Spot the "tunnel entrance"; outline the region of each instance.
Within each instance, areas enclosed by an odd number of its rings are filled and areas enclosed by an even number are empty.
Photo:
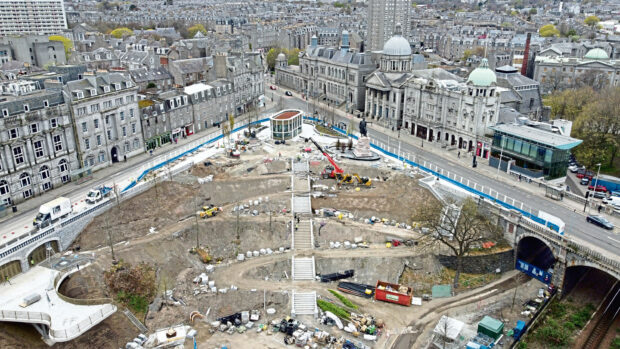
[[[519,242],[517,248],[517,260],[515,268],[518,270],[543,282],[549,284],[552,278],[552,269],[556,261],[552,251],[544,242],[537,238],[531,237],[524,237]]]

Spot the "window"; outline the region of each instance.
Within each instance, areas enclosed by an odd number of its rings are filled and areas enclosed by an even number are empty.
[[[107,86],[103,86],[104,93],[106,93],[110,92],[110,87],[106,85]]]
[[[97,146],[101,146],[102,144],[101,135],[97,135],[96,138]]]
[[[38,124],[36,123],[34,123],[30,125],[30,129],[31,133],[35,133],[39,132]]]
[[[5,195],[9,193],[9,187],[7,181],[3,180],[1,180],[0,183],[0,195]]]
[[[106,101],[104,102],[103,103],[103,107],[104,109],[108,109],[112,107],[112,101]]]
[[[44,107],[49,107],[49,103],[48,100],[44,100],[43,103]]]
[[[36,158],[39,158],[43,156],[44,154],[42,141],[40,140],[36,141],[33,142],[33,143],[35,155]]]
[[[82,130],[83,132],[87,132],[88,130],[87,126],[87,122],[82,122]]]
[[[29,112],[30,108],[29,110],[29,106],[28,104],[24,104],[23,107],[25,112]]]
[[[139,147],[139,141],[136,137],[136,139],[134,139],[133,143],[133,147],[134,149],[138,149]]]
[[[116,105],[119,106],[123,104],[123,98],[121,97],[122,98],[117,98],[116,101]]]
[[[130,118],[134,118],[134,111],[135,110],[131,109],[129,111],[130,114]]]
[[[81,108],[77,108],[77,112],[78,116],[81,116],[86,115],[87,111],[87,108],[85,107],[79,107]]]
[[[98,112],[99,110],[99,104],[92,104],[90,107],[91,113]]]
[[[126,153],[130,151],[130,144],[129,142],[125,142],[124,147]]]
[[[63,148],[63,144],[61,135],[54,135],[53,138],[54,147],[55,151],[61,151]]]
[[[121,111],[120,114],[120,121],[124,121],[125,120],[124,111]]]
[[[134,134],[136,133],[136,123],[132,123],[131,126],[133,135]]]
[[[99,129],[99,120],[97,119],[95,119],[93,120],[94,126],[95,129]]]
[[[41,180],[44,180],[50,178],[50,171],[48,166],[42,166],[39,171],[39,174],[41,178]]]
[[[28,189],[26,190],[21,194],[23,194],[23,198],[26,199],[32,196],[33,194],[32,189]]]
[[[90,149],[90,140],[87,138],[84,139],[85,149],[88,150]]]
[[[47,181],[49,182],[44,182],[42,185],[42,190],[45,191],[52,189],[52,185],[51,182]]]
[[[127,136],[126,128],[124,125],[122,128],[122,133],[123,137]]]
[[[100,152],[98,158],[99,163],[104,163],[105,161],[105,154],[104,152]]]
[[[8,131],[9,133],[9,139],[14,139],[19,137],[19,129],[17,128],[15,128]]]
[[[68,164],[66,160],[64,159],[63,159],[58,162],[59,172],[63,173],[68,171]]]
[[[107,130],[107,139],[110,140],[112,139],[111,132],[111,130]]]
[[[20,175],[20,183],[22,188],[26,187],[31,185],[31,181],[30,177],[28,173],[22,173],[24,174]]]
[[[23,150],[21,146],[17,146],[12,149],[13,151],[13,153],[15,164],[19,165],[24,163],[24,157]]]
[[[7,117],[9,116],[9,112],[8,109],[3,109],[2,112],[3,117]]]
[[[56,128],[58,125],[58,120],[55,118],[53,118],[49,120],[50,129],[51,128]]]

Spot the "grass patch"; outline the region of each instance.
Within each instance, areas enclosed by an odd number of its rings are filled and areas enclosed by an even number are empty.
[[[595,308],[592,304],[580,305],[573,303],[570,299],[565,301],[554,301],[549,306],[544,318],[539,321],[535,327],[527,336],[527,340],[531,343],[536,343],[546,348],[564,348],[570,346],[576,333],[584,327],[594,312]]]
[[[347,310],[332,303],[319,299],[317,299],[317,303],[318,307],[324,311],[329,311],[340,318],[347,320],[350,320],[350,314]]]
[[[353,303],[348,299],[347,298],[336,291],[331,289],[327,290],[334,295],[337,298],[346,306],[353,309],[358,309],[358,306]]]
[[[425,271],[417,271],[406,267],[399,280],[399,284],[404,285],[408,285],[414,287],[414,291],[418,293],[430,293],[433,285],[448,284],[452,285],[455,273],[455,270],[444,268],[438,273],[427,274]],[[501,277],[501,274],[492,273],[482,274],[461,273],[459,281],[460,289],[472,289],[483,286],[497,280]]]
[[[319,124],[316,124],[315,126],[317,131],[320,133],[332,136],[339,137],[343,137],[341,134],[333,130],[332,129]]]
[[[139,317],[145,315],[148,309],[149,301],[143,296],[125,292],[126,291],[119,291],[116,298],[119,302],[124,304],[135,314]]]

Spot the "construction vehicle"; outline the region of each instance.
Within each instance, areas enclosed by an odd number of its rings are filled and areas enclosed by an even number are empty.
[[[339,184],[352,184],[354,178],[357,179],[358,184],[364,186],[369,187],[373,184],[369,177],[361,177],[357,174],[347,174],[339,167],[331,156],[312,138],[310,139],[321,153],[327,158],[331,165],[326,166],[321,173],[322,179],[333,178],[337,180]]]
[[[113,189],[104,185],[102,185],[102,186],[91,189],[87,195],[87,197],[85,201],[90,204],[93,204],[100,201],[104,198],[109,196]]]
[[[211,204],[208,206],[204,206],[202,211],[199,214],[201,218],[210,218],[215,216],[220,212],[222,211],[221,207],[213,206],[215,205]]]
[[[69,216],[73,212],[73,207],[69,198],[60,197],[49,202],[42,204],[37,215],[33,221],[33,226],[37,229],[45,228],[51,224],[56,222],[60,219],[63,219]]]

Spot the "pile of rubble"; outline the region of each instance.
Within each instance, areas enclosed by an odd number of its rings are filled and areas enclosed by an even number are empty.
[[[284,247],[280,247],[274,250],[270,248],[262,248],[258,250],[251,251],[247,251],[245,254],[241,253],[237,255],[237,260],[239,261],[243,261],[247,258],[248,259],[255,257],[272,255],[273,254],[277,254],[289,252],[290,250]]]
[[[329,248],[332,249],[338,249],[342,247],[342,248],[347,249],[368,248],[369,246],[367,242],[362,240],[364,239],[360,237],[356,237],[353,242],[346,240],[342,242],[336,241],[337,242],[331,241],[329,243]]]

